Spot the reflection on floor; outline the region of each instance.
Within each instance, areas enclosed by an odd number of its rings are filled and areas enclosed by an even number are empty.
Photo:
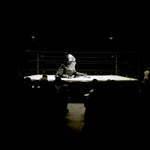
[[[84,103],[69,103],[68,106],[69,111],[66,117],[66,127],[70,129],[71,133],[72,134],[76,136],[79,132],[80,133],[84,125],[84,118],[85,110]]]

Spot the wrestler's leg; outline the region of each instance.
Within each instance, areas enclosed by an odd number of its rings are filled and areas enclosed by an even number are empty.
[[[63,74],[66,70],[66,68],[64,64],[61,64],[61,65],[57,71],[55,75],[55,77],[62,77]]]
[[[79,72],[75,72],[77,73],[77,76],[83,76],[89,78],[91,78],[85,74]]]
[[[61,64],[60,68],[58,69],[62,69],[61,68],[65,70],[66,70],[66,68],[64,64]]]

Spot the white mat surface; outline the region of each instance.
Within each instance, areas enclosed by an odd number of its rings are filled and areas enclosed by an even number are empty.
[[[94,79],[98,79],[96,80],[101,81],[113,80],[118,81],[138,81],[138,80],[134,78],[130,78],[117,75],[90,75],[89,77],[91,78],[82,77],[72,78],[70,79],[66,78],[62,78],[62,80],[69,82],[90,82]],[[29,77],[30,77],[32,81],[38,80],[43,76],[41,75],[30,75],[32,76],[27,76],[24,78]],[[55,80],[55,76],[53,75],[47,75],[48,77],[48,81],[52,81],[51,82]]]

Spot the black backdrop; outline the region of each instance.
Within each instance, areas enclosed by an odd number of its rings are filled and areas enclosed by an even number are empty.
[[[6,50],[6,62],[10,65],[8,72],[9,73],[17,75],[18,57],[18,51],[23,49],[27,50],[27,49],[39,51],[43,50],[44,51],[95,51],[101,52],[110,51],[112,52],[117,51],[140,51],[140,59],[141,71],[145,70],[146,67],[149,66],[149,55],[148,57],[149,49],[149,22],[148,17],[149,11],[146,4],[130,3],[101,3],[97,4],[93,3],[83,3],[77,4],[73,2],[67,3],[59,4],[29,3],[21,3],[17,5],[13,4],[8,7],[5,11],[6,17],[6,36],[5,40],[8,47]],[[35,39],[33,42],[31,36],[34,35]],[[108,37],[113,37],[112,42]]]

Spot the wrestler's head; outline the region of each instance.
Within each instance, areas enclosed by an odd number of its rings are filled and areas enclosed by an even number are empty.
[[[63,74],[64,70],[65,69],[60,68],[62,69],[58,69],[58,71],[57,71],[60,76]]]

